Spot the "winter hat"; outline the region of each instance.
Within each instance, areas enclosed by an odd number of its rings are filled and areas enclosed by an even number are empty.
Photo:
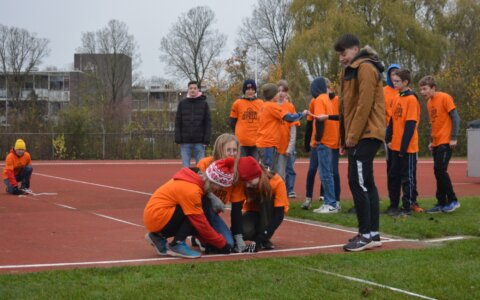
[[[206,175],[210,181],[223,187],[228,187],[233,184],[234,176],[234,165],[235,161],[234,158],[228,157],[228,158],[215,161],[211,164],[210,164],[206,170]]]
[[[269,83],[262,85],[262,92],[264,99],[268,101],[275,97],[275,96],[278,92],[278,87],[274,84],[270,83]]]
[[[26,146],[25,142],[21,139],[17,139],[15,143],[14,149],[17,150],[26,150]]]
[[[327,87],[326,80],[322,77],[321,76],[314,79],[311,84],[311,95],[315,98],[317,98],[319,95],[327,92]]]
[[[259,164],[254,158],[250,156],[245,156],[247,157],[242,157],[239,159],[238,166],[238,171],[240,180],[244,181],[248,181],[261,176],[262,172],[262,170]]]
[[[246,90],[250,88],[252,88],[256,91],[257,91],[257,87],[255,81],[252,79],[248,79],[244,81],[242,91],[244,95],[246,91]]]

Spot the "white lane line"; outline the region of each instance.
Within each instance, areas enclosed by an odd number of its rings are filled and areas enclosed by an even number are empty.
[[[424,242],[431,243],[439,243],[448,241],[452,241],[463,240],[468,239],[468,237],[462,236],[457,236],[453,237],[449,237],[433,239],[428,240],[424,240]]]
[[[312,226],[317,227],[334,230],[348,233],[357,234],[358,234],[358,231],[351,230],[338,228],[332,226],[317,224],[303,221],[291,219],[289,218],[285,218],[284,220],[294,223],[296,223],[304,225],[308,225]],[[382,240],[391,240],[393,241],[397,239],[395,239],[382,237]]]
[[[62,204],[58,203],[54,203],[55,205],[65,208],[73,210],[77,210],[77,208]]]
[[[328,275],[334,276],[352,281],[370,285],[390,290],[396,292],[419,298],[424,299],[434,300],[437,298],[433,298],[423,295],[393,287],[387,285],[381,284],[371,281],[349,276],[344,275],[327,271],[319,269],[309,268],[304,268],[306,269],[315,272],[322,273]]]
[[[130,263],[149,262],[167,260],[183,260],[183,258],[175,257],[163,257],[165,258],[145,259],[122,260],[104,261],[78,262],[66,263],[39,264],[17,265],[8,265],[0,266],[0,269],[9,269],[32,268],[55,267],[66,266],[98,265],[107,264],[123,264]],[[343,244],[338,244],[332,245],[317,246],[296,248],[272,250],[253,253],[242,253],[220,254],[201,256],[206,258],[215,257],[242,256],[249,255],[267,255],[270,253],[275,253],[290,252],[310,250],[315,250],[335,248],[343,247]],[[384,241],[387,242],[396,242],[394,241]]]
[[[35,173],[35,175],[61,180],[66,181],[77,183],[80,183],[95,186],[100,187],[117,190],[129,192],[134,193],[151,196],[153,194],[144,192],[134,190],[111,186],[99,184],[78,180],[55,176],[39,173]]]
[[[135,226],[144,228],[144,226],[142,225],[137,224],[133,223],[123,220],[116,218],[101,214],[92,212],[92,214],[100,217],[108,219],[122,223],[123,223]]]

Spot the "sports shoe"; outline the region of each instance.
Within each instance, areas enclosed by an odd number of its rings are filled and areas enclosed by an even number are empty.
[[[320,196],[319,199],[319,201],[324,201],[324,196]]]
[[[430,214],[439,213],[443,211],[443,208],[444,206],[438,204],[434,206],[434,207],[427,210],[425,212]]]
[[[173,246],[171,245],[168,247],[167,252],[168,255],[173,256],[188,258],[197,258],[201,257],[201,253],[191,249],[185,242],[186,241],[180,241],[175,245]]]
[[[383,212],[386,214],[392,216],[390,215],[397,214],[400,209],[397,207],[390,206]]]
[[[301,206],[302,209],[307,210],[309,209],[312,201],[312,199],[308,197],[306,197],[305,200]]]
[[[275,247],[271,241],[269,240],[267,240],[262,242],[262,249],[267,250],[271,250],[275,249]]]
[[[377,235],[373,235],[372,234],[371,239],[373,243],[373,247],[381,247],[382,245],[381,239],[379,234],[375,234]]]
[[[288,198],[296,198],[296,193],[293,191],[288,193]]]
[[[145,240],[153,246],[155,250],[158,255],[163,256],[167,255],[167,240],[163,237],[155,233],[147,233],[145,236]]]
[[[420,207],[418,203],[416,203],[416,202],[412,204],[411,207],[411,211],[415,213],[423,213],[424,211],[424,209]]]
[[[460,203],[457,201],[452,201],[443,207],[442,210],[443,212],[448,213],[455,211],[456,209],[460,207]]]
[[[398,209],[398,211],[394,213],[390,214],[390,216],[395,217],[406,217],[411,215],[412,214],[411,210],[402,208],[403,209]]]
[[[373,242],[371,238],[365,238],[363,235],[359,234],[353,238],[349,240],[347,244],[342,247],[346,251],[356,252],[361,251],[375,247]]]
[[[28,188],[23,188],[23,187],[19,189],[25,194],[32,194],[33,192],[32,190]]]
[[[326,214],[331,213],[337,213],[339,212],[338,207],[336,207],[326,204],[324,204],[318,208],[313,210],[314,213]]]
[[[195,236],[191,236],[190,242],[192,247],[198,247],[200,251],[205,251],[205,246],[203,245],[202,244]]]

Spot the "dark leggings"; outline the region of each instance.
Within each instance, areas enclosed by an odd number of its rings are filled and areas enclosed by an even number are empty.
[[[175,245],[179,241],[185,241],[187,237],[194,234],[194,229],[190,222],[183,212],[180,206],[177,205],[174,213],[171,218],[167,224],[160,232],[165,238],[174,237],[173,241],[172,241],[171,245]]]

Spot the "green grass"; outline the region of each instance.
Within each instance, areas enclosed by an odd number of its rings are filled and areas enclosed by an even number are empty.
[[[380,232],[412,239],[425,239],[459,235],[480,236],[480,199],[477,197],[467,197],[461,199],[461,208],[450,214],[443,213],[435,214],[412,214],[412,216],[394,218],[382,213],[380,217]],[[337,224],[353,228],[357,228],[357,220],[355,214],[346,212],[353,206],[353,201],[342,201],[342,209],[341,213],[335,214],[319,214],[313,213],[311,209],[308,211],[300,209],[301,202],[291,202],[291,206],[287,216]],[[437,201],[433,199],[419,199],[420,206],[424,208],[430,208],[434,206]],[[380,211],[383,212],[388,206],[388,201],[381,201],[381,206]],[[316,208],[320,205],[320,201],[314,201],[312,206]]]
[[[0,275],[0,299],[174,299],[178,298],[197,299],[359,299],[409,299],[413,297],[401,293],[363,283],[355,282],[323,273],[329,272],[358,278],[440,299],[480,299],[480,238],[473,238],[468,240],[449,242],[427,248],[338,254],[320,254],[311,256],[244,260],[218,262],[184,261],[185,263],[164,265],[64,270],[12,275]],[[480,198],[461,198],[462,207],[451,214],[417,215],[407,218],[396,219],[381,215],[381,233],[405,237],[421,239],[454,235],[480,236]],[[356,216],[345,213],[334,215],[319,215],[299,209],[300,203],[293,203],[289,215],[348,226],[356,228]],[[423,207],[431,207],[434,203],[432,199],[419,201]],[[341,207],[346,211],[351,203],[346,201]],[[382,209],[386,208],[386,203],[382,203]]]

